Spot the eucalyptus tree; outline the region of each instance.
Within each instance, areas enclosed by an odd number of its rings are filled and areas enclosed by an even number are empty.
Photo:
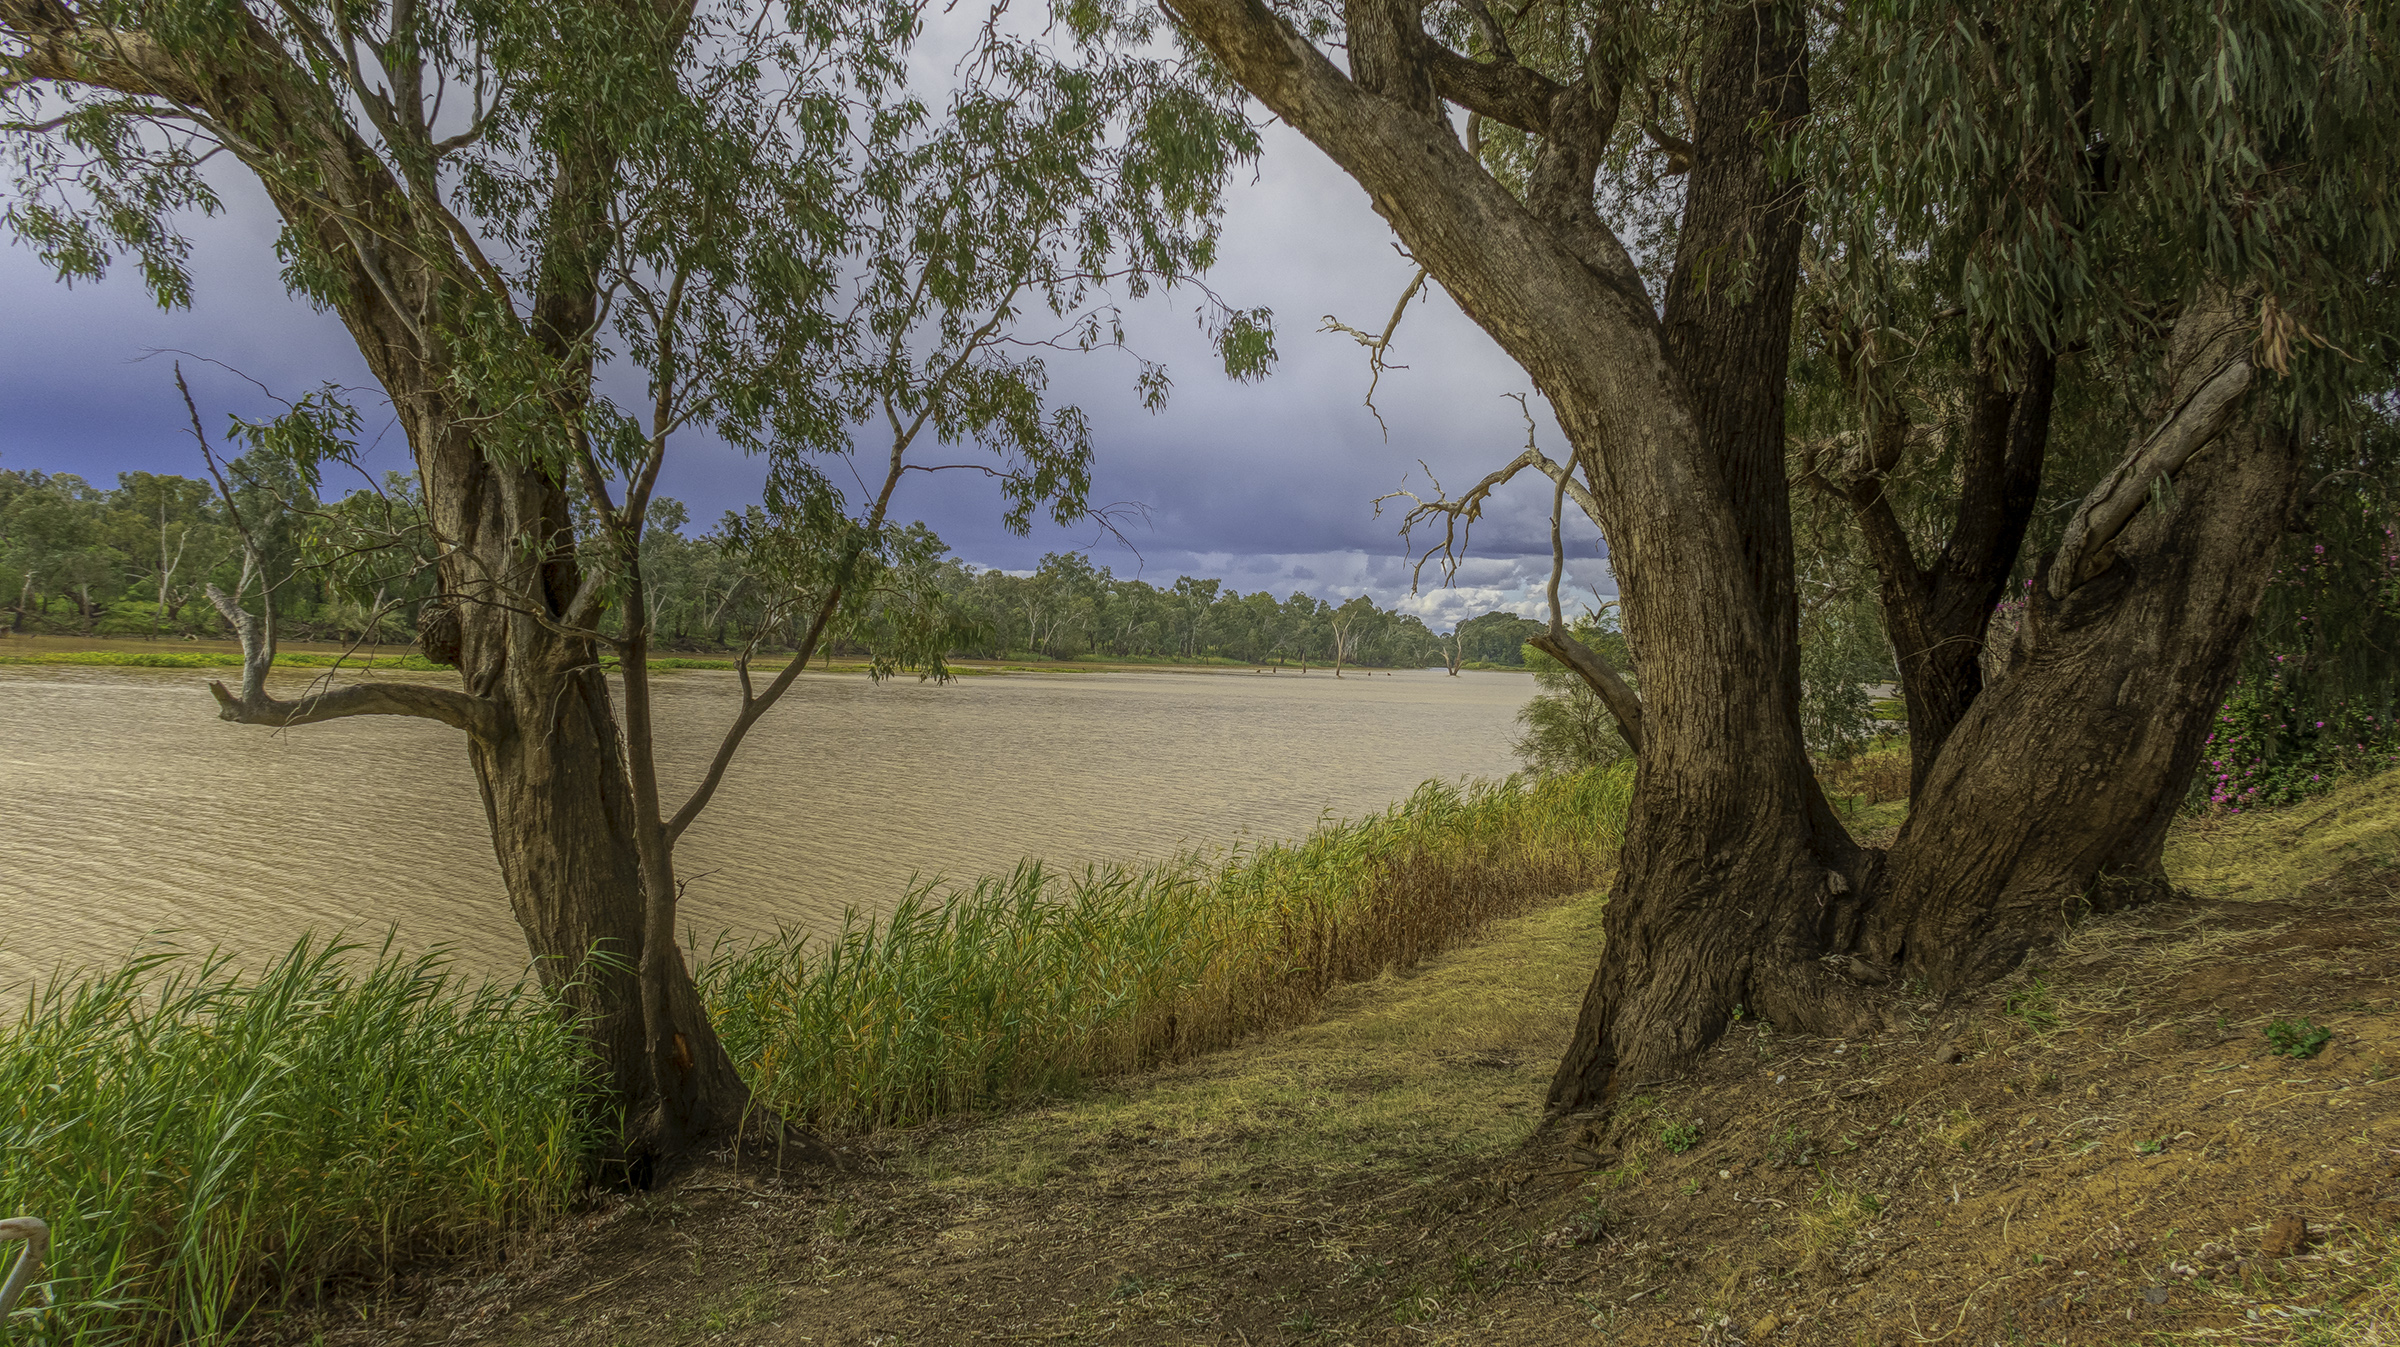
[[[423,644],[458,666],[460,686],[364,680],[286,700],[268,690],[272,626],[233,610],[248,639],[240,689],[214,688],[224,719],[284,727],[367,713],[429,717],[464,732],[510,901],[541,973],[589,1037],[634,1166],[729,1137],[748,1125],[749,1094],[716,1037],[675,944],[675,843],[699,818],[743,740],[829,634],[918,583],[927,543],[890,513],[907,476],[952,467],[996,478],[1011,527],[1083,512],[1093,449],[1084,417],[1047,399],[1044,353],[1113,343],[1112,295],[1188,279],[1211,260],[1219,183],[1255,143],[1226,97],[1151,46],[1145,22],[1073,6],[1037,39],[1016,36],[999,9],[974,31],[963,87],[928,103],[905,78],[924,14],[909,0],[606,0],[595,4],[189,0],[130,3],[0,0],[13,231],[70,280],[130,257],[163,304],[190,297],[178,212],[219,206],[202,162],[221,154],[257,179],[280,216],[287,282],[343,320],[408,438],[441,595],[423,614]],[[647,659],[654,618],[642,554],[670,444],[706,430],[767,459],[766,504],[738,538],[798,656],[769,681],[741,674],[738,710],[695,789],[671,803],[656,769]],[[253,444],[301,467],[351,452],[342,426],[304,416],[249,429]],[[1254,374],[1272,354],[1262,316],[1209,308],[1234,371]],[[900,621],[888,662],[939,661],[930,622]],[[602,651],[620,657],[622,711],[603,673]],[[1141,393],[1162,398],[1164,374],[1144,364]]]
[[[111,511],[105,530],[114,546],[129,559],[136,558],[154,586],[153,631],[162,630],[173,621],[189,590],[189,573],[185,568],[186,561],[200,562],[212,552],[212,530],[204,512],[209,497],[203,484],[175,476],[136,472],[120,476],[119,508]],[[179,573],[186,575],[187,585],[179,590],[174,580]]]
[[[1576,1107],[1685,1068],[1740,1008],[1801,1031],[1846,1033],[1877,1022],[1876,984],[1908,979],[1947,995],[2003,973],[2078,908],[2144,888],[2255,609],[2312,428],[2340,420],[2390,368],[2396,148],[2389,132],[2400,9],[2325,1],[1874,0],[1807,6],[1788,0],[1342,0],[1160,0],[1227,73],[1355,178],[1411,255],[1529,374],[1568,437],[1563,462],[1532,449],[1441,510],[1470,517],[1501,480],[1538,469],[1605,532],[1641,684],[1618,717],[1640,769],[1603,951],[1551,1101]],[[1957,710],[1888,855],[1851,839],[1816,788],[1803,731],[1790,469],[1790,367],[1804,259],[1829,342],[1848,351],[1856,405],[1883,414],[1895,403],[1872,377],[1919,336],[1878,309],[1877,268],[1943,269],[1924,318],[1952,325],[1973,351],[1959,490],[1936,560],[1884,546],[1877,563],[1925,635],[1899,635],[1912,704],[1950,696]],[[1926,651],[1976,646],[2025,535],[2024,509],[2050,437],[2051,361],[2102,360],[2123,433],[2033,565],[2031,601],[2000,684],[1938,693]],[[1897,435],[1859,433],[1827,484],[1871,512]]]

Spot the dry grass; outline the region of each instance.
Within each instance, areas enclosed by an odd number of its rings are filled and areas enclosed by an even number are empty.
[[[1871,806],[1906,799],[1910,784],[1910,750],[1905,736],[1881,740],[1848,758],[1819,764],[1819,778],[1829,797],[1845,808],[1854,809],[1861,804]]]
[[[2215,896],[2252,900],[2291,897],[2346,870],[2390,869],[2400,864],[2400,771],[2348,779],[2329,792],[2285,808],[2195,819],[2179,825],[2167,857],[2169,873],[2180,884]]]

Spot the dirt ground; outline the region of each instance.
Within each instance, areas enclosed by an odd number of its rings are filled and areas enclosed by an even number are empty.
[[[2308,807],[2183,831],[2170,864],[2190,896],[2088,924],[1982,997],[1946,1006],[1893,992],[1884,1034],[1831,1042],[1741,1023],[1693,1077],[1649,1085],[1612,1117],[1543,1118],[1539,1103],[1593,957],[1599,901],[1587,897],[1505,924],[1483,943],[1345,992],[1316,1025],[1040,1107],[859,1140],[853,1171],[773,1179],[719,1167],[666,1192],[609,1198],[500,1267],[403,1275],[376,1297],[276,1323],[272,1336],[339,1343],[641,1344],[1429,1344],[2400,1343],[2400,777],[2384,777]]]

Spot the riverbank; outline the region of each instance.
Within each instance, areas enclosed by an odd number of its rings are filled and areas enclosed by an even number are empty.
[[[239,645],[229,641],[146,640],[99,637],[10,634],[0,631],[0,664],[210,669],[242,667]],[[952,672],[967,677],[1032,673],[1079,673],[1168,672],[1327,676],[1335,672],[1330,664],[1258,664],[1216,657],[1078,657],[1064,661],[1020,656],[1000,659],[962,659],[950,661]],[[405,646],[354,646],[317,642],[283,642],[278,645],[277,666],[285,668],[426,671],[447,671]],[[734,671],[738,663],[732,655],[659,653],[649,661],[651,669]],[[837,656],[812,662],[812,669],[835,674],[867,674],[871,665],[862,657]],[[790,656],[760,655],[751,663],[754,671],[774,672],[788,666]],[[1388,676],[1397,670],[1345,665],[1343,676]],[[1525,672],[1479,663],[1471,667],[1476,672]]]
[[[421,1266],[488,1266],[511,1245],[553,1230],[583,1171],[586,1079],[577,1045],[536,993],[464,986],[433,959],[312,944],[252,976],[227,963],[149,955],[102,975],[52,981],[0,1040],[0,1211],[50,1219],[54,1240],[41,1321],[57,1342],[216,1340],[251,1319],[272,1332],[273,1312]],[[791,934],[710,953],[698,976],[727,1047],[765,1103],[871,1151],[878,1128],[1056,1096],[1127,1069],[1180,1060],[1309,1018],[1347,982],[1415,964],[1505,918],[1600,880],[1614,855],[1631,773],[1453,787],[1437,781],[1377,816],[1323,825],[1303,841],[1071,872],[1026,866],[1007,876],[915,895],[887,916],[855,918],[827,941]]]
[[[2286,811],[2177,827],[2169,860],[2187,896],[2083,925],[1999,987],[1945,1006],[1894,996],[1885,1032],[1841,1043],[1738,1025],[1695,1077],[1650,1085],[1613,1118],[1543,1119],[1539,1100],[1587,979],[1603,904],[1596,893],[1497,924],[1480,942],[1335,993],[1305,1027],[1033,1108],[873,1134],[857,1171],[779,1185],[754,1172],[714,1171],[669,1192],[603,1199],[500,1268],[403,1276],[383,1298],[281,1326],[332,1343],[794,1343],[929,1347],[980,1341],[1115,1344],[1628,1344],[2203,1343],[2388,1346],[2400,1333],[2400,776],[2386,774]],[[1899,806],[1883,806],[1860,825],[1896,824]]]

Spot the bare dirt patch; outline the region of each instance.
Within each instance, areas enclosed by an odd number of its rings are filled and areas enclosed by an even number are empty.
[[[1861,1343],[2400,1342],[2400,802],[2344,796],[2323,811],[2180,838],[2178,876],[2198,875],[2204,893],[2093,922],[1972,1002],[1943,1005],[1894,992],[1885,1033],[1844,1042],[1803,1038],[1744,1022],[1692,1078],[1648,1084],[1611,1117],[1541,1118],[1541,1094],[1590,966],[1599,903],[1586,898],[1503,924],[1488,941],[1341,993],[1317,1024],[1039,1108],[863,1139],[855,1171],[784,1182],[723,1168],[667,1192],[606,1200],[502,1268],[401,1278],[376,1299],[279,1322],[275,1333],[343,1342],[943,1344],[956,1343]]]

